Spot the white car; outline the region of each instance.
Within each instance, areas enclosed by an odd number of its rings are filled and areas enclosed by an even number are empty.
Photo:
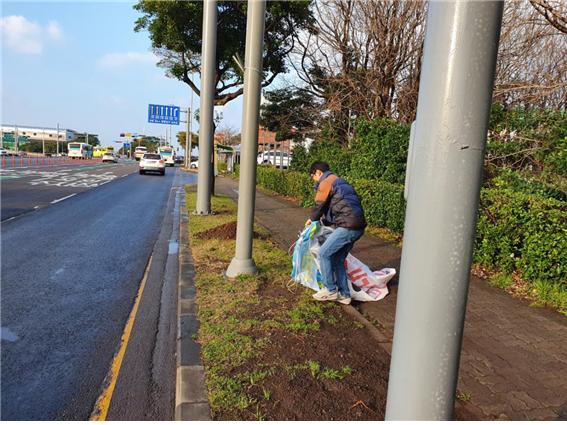
[[[111,152],[106,152],[102,157],[102,162],[112,162],[117,163],[118,161],[118,159],[115,154]]]
[[[283,168],[288,168],[290,161],[290,154],[283,152],[283,156],[281,151],[266,151],[258,154],[257,159],[257,164],[269,164],[278,167],[283,164]]]
[[[149,171],[161,173],[162,177],[165,173],[165,162],[161,156],[161,155],[154,153],[145,153],[141,158],[139,162],[139,173],[144,174]]]
[[[198,160],[197,160],[190,162],[190,168],[193,169],[197,169],[198,167]]]
[[[7,156],[8,154],[7,150],[3,149],[0,149],[0,156]]]

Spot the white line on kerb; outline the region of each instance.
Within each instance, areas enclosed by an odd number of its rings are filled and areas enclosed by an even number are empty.
[[[54,204],[60,202],[76,195],[78,193],[74,193],[72,194],[67,196],[50,202],[52,204]]]

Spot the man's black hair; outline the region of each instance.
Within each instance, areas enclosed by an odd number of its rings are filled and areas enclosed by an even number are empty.
[[[321,161],[315,161],[310,167],[309,173],[311,175],[315,174],[316,171],[319,170],[324,173],[330,170],[330,167],[328,163]]]

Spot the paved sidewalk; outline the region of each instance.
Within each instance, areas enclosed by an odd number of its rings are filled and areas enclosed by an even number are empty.
[[[471,399],[461,404],[459,416],[464,416],[468,419],[541,419],[567,419],[567,319],[558,313],[546,309],[529,307],[528,303],[513,298],[502,291],[491,287],[484,281],[473,276],[470,284],[458,389]],[[270,231],[274,240],[287,250],[296,239],[308,215],[308,211],[283,198],[258,191],[256,197],[256,220]],[[355,246],[353,254],[374,270],[386,267],[395,267],[399,272],[401,249],[392,244],[374,237],[365,235]],[[390,286],[390,295],[383,300],[375,303],[361,303],[356,306],[360,312],[387,336],[392,337],[395,313],[397,288],[397,276]],[[219,177],[216,181],[216,192],[237,199],[238,182],[226,177]]]

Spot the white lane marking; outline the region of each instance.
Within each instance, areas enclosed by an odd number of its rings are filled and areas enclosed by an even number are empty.
[[[18,336],[8,328],[6,327],[0,327],[0,340],[5,340],[10,342],[14,342],[18,340]]]
[[[74,193],[72,194],[67,196],[50,202],[52,204],[54,204],[60,202],[76,195],[78,193]]]
[[[34,209],[38,209],[41,207],[39,206],[34,206]]]

